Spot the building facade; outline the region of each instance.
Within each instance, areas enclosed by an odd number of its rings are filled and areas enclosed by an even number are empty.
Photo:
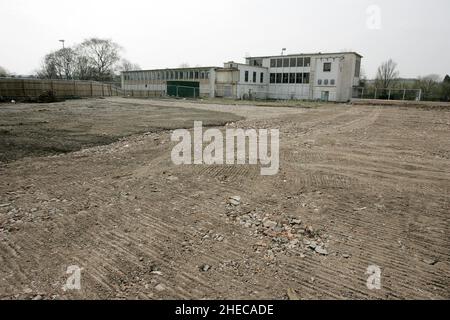
[[[208,67],[129,71],[122,73],[122,88],[126,90],[145,90],[162,93],[162,95],[200,97],[219,97],[239,99],[290,99],[336,101],[343,102],[351,99],[354,88],[359,85],[361,60],[362,56],[354,52],[334,53],[298,54],[287,55],[258,57],[248,57],[245,64],[233,62],[226,62],[223,67]]]

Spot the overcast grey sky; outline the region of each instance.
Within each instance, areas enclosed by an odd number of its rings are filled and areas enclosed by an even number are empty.
[[[124,56],[144,69],[176,67],[185,62],[192,66],[201,65],[222,66],[223,62],[233,60],[241,63],[246,55],[265,55],[280,54],[281,48],[286,47],[288,53],[333,52],[344,50],[356,51],[364,56],[363,67],[369,79],[374,77],[377,67],[382,61],[391,58],[397,61],[401,77],[413,77],[435,73],[441,75],[450,74],[450,0],[318,0],[314,1],[284,0],[191,0],[152,1],[78,0],[74,1],[30,0],[0,0],[0,66],[18,74],[29,74],[38,68],[44,55],[50,51],[61,48],[60,39],[65,39],[68,46],[89,37],[110,38],[124,47]]]

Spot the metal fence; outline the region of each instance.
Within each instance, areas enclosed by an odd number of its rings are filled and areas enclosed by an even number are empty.
[[[402,89],[382,88],[368,87],[370,88],[360,87],[355,87],[353,93],[353,98],[362,99],[370,99],[393,100],[401,100],[420,101],[421,99],[422,93],[421,89]]]
[[[92,81],[64,80],[23,79],[9,78],[0,78],[0,97],[11,99],[19,99],[36,98],[46,92],[52,91],[55,96],[63,98],[78,97],[89,97],[112,96],[120,96],[124,94],[123,90],[113,85]]]

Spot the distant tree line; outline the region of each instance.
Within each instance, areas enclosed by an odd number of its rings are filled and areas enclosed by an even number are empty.
[[[450,101],[450,77],[448,74],[442,80],[439,75],[433,74],[425,76],[412,80],[400,79],[400,74],[397,68],[397,63],[390,59],[381,64],[378,69],[375,81],[369,83],[365,77],[362,77],[360,85],[364,87],[369,97],[377,89],[379,94],[377,97],[383,99],[387,98],[389,89],[393,90],[392,95],[397,95],[397,97],[391,95],[391,98],[399,98],[398,95],[402,95],[401,90],[406,89],[421,89],[421,100],[428,101]],[[394,90],[398,88],[398,92]]]
[[[120,54],[122,50],[121,46],[111,40],[107,39],[92,38],[84,41],[80,44],[54,51],[46,55],[43,60],[41,68],[36,72],[37,78],[50,79],[87,80],[92,80],[106,82],[111,82],[117,80],[118,72],[122,71],[137,70],[141,68],[137,65],[132,63],[127,60],[122,58]]]

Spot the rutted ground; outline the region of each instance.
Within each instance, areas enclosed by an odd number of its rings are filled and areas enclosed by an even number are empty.
[[[128,137],[112,144],[55,156],[27,158],[3,165],[0,170],[0,296],[4,298],[219,298],[284,299],[290,291],[302,299],[359,298],[401,299],[405,298],[448,299],[450,283],[450,112],[445,110],[369,106],[329,105],[312,109],[203,105],[197,106],[191,102],[124,100],[128,103],[225,111],[247,118],[228,125],[243,128],[280,128],[280,173],[275,176],[260,176],[258,166],[174,166],[170,159],[170,131],[162,131]],[[83,267],[81,290],[64,292],[62,288],[67,278],[65,271],[70,264]],[[368,290],[366,268],[374,263],[382,269],[381,290]],[[113,104],[121,103],[122,99],[110,99]]]

